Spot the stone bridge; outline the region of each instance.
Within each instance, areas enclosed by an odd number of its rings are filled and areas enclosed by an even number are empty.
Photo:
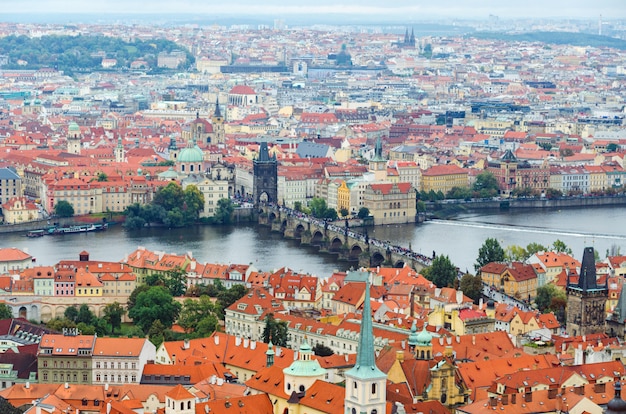
[[[344,260],[355,263],[355,267],[372,267],[381,266],[401,268],[406,265],[419,272],[425,267],[430,266],[430,258],[424,256],[407,249],[368,237],[367,233],[350,227],[348,223],[337,225],[338,222],[328,222],[290,209],[265,206],[261,206],[259,213],[259,224],[270,226],[272,231],[281,233],[283,237],[298,240],[304,245],[319,246],[319,251],[338,255],[340,260]]]

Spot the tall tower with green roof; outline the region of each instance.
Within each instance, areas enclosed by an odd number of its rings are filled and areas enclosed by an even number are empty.
[[[67,152],[71,154],[75,154],[79,155],[81,152],[81,133],[80,128],[77,123],[71,122],[68,127],[67,142]]]
[[[356,363],[353,367],[345,373],[346,383],[344,410],[345,414],[386,414],[386,384],[387,376],[375,365],[375,356],[373,326],[371,314],[370,293],[370,285],[368,280],[365,289],[365,296]]]

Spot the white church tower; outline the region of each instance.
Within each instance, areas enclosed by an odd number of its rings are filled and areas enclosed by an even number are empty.
[[[81,151],[81,138],[80,127],[75,122],[71,122],[68,127],[67,144],[67,152],[73,154],[79,155]]]

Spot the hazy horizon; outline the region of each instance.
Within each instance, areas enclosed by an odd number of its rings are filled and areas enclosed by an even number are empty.
[[[316,16],[345,17],[350,21],[360,18],[367,20],[374,18],[391,21],[430,19],[487,19],[490,15],[505,19],[531,18],[536,19],[577,19],[598,20],[601,14],[604,20],[626,19],[626,6],[623,0],[600,0],[593,2],[578,0],[553,0],[549,1],[531,0],[514,4],[508,2],[489,0],[442,0],[437,3],[396,0],[392,2],[376,0],[346,0],[339,2],[328,0],[319,0],[315,3],[298,1],[292,2],[287,5],[277,0],[268,0],[261,2],[254,0],[237,0],[233,2],[188,0],[171,1],[157,0],[149,2],[134,0],[108,0],[96,2],[87,2],[83,0],[22,0],[3,4],[3,15],[0,20],[17,15],[24,15],[40,17],[47,15],[54,20],[60,20],[66,15],[69,21],[78,15],[91,15],[102,18],[114,15],[126,15],[143,16],[168,14],[172,16],[194,15],[200,18],[209,16],[235,18],[240,17],[275,18]]]

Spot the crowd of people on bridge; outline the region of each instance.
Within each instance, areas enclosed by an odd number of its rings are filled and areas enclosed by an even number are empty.
[[[303,212],[283,206],[268,204],[271,207],[278,210],[281,214],[285,214],[289,217],[293,217],[305,222],[311,223],[329,230],[345,234],[351,238],[359,241],[385,250],[389,252],[396,253],[416,261],[426,267],[431,265],[432,261],[435,257],[435,253],[433,250],[433,256],[429,257],[420,253],[415,252],[412,249],[393,244],[389,241],[378,240],[369,237],[366,228],[364,233],[355,231],[350,228],[348,219],[345,219],[345,224],[343,227],[330,221],[314,217]]]

